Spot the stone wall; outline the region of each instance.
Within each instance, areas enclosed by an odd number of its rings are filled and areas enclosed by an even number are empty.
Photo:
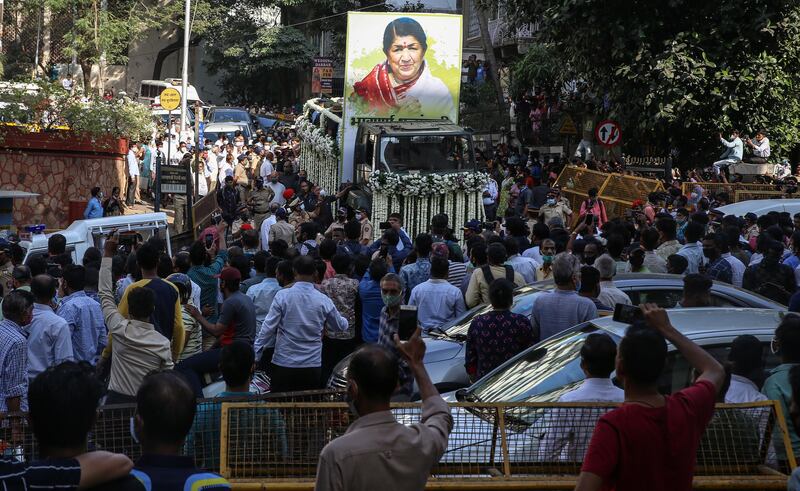
[[[39,145],[28,136],[25,140],[25,149],[13,148],[20,146],[18,138],[5,138],[0,145],[0,189],[24,191],[40,194],[34,198],[15,199],[13,209],[13,224],[18,227],[28,224],[44,223],[48,229],[62,229],[68,227],[70,202],[85,202],[89,200],[91,187],[99,186],[108,197],[114,186],[120,187],[124,197],[125,175],[124,145],[114,145],[114,150],[107,146],[102,153],[74,151],[82,147],[77,139],[60,139],[54,148],[52,139]]]

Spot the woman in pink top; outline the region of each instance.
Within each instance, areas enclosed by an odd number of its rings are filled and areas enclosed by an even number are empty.
[[[596,224],[599,229],[602,225],[608,221],[606,212],[606,208],[602,200],[597,197],[598,189],[596,188],[592,188],[588,190],[589,198],[582,203],[580,208],[579,217],[582,218],[589,213],[592,213],[595,217]]]

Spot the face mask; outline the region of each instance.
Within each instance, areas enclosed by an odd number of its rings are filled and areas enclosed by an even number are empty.
[[[235,146],[239,147],[243,147],[244,146],[244,142],[242,141],[237,141],[236,143],[235,141]]]
[[[400,305],[402,301],[402,294],[396,295],[386,295],[382,293],[381,297],[384,303],[388,307],[392,307]]]
[[[547,263],[551,263],[553,260],[554,256],[550,255],[541,255],[543,262]]]
[[[355,216],[356,220],[360,221],[363,217],[364,216],[360,213],[359,213],[355,214]]]
[[[135,428],[134,417],[131,417],[129,421],[130,421],[130,434],[134,442],[138,444],[140,442],[136,433]]]
[[[596,258],[593,256],[584,256],[584,263],[588,265],[592,265],[594,262]]]
[[[273,183],[277,183],[278,182],[278,178],[272,178],[269,180]]]
[[[556,200],[553,198],[548,198],[547,200],[547,204],[551,206],[555,205],[556,204]]]

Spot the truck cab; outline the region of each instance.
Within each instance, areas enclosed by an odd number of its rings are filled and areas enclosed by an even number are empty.
[[[473,137],[470,131],[453,123],[447,119],[437,120],[416,120],[366,119],[360,121],[359,127],[356,137],[353,172],[353,176],[342,176],[363,189],[373,171],[401,173],[447,173],[469,171],[476,171]]]

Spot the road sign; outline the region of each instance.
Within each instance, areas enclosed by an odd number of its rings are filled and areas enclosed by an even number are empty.
[[[165,88],[160,94],[160,104],[163,109],[170,111],[177,109],[181,103],[181,95],[179,91],[173,88]]]
[[[201,151],[202,150],[204,149],[204,143],[205,137],[204,133],[205,129],[205,123],[201,121],[200,120],[198,127],[198,147]]]
[[[161,193],[182,194],[187,194],[187,174],[188,170],[186,167],[180,166],[163,165],[161,168],[161,176],[160,183]]]
[[[597,124],[595,131],[595,135],[598,142],[602,145],[610,147],[620,144],[621,138],[621,130],[619,124],[612,120],[604,120]]]
[[[559,134],[564,135],[571,135],[575,136],[578,134],[577,129],[573,120],[570,115],[566,115],[562,122],[562,123],[559,129]]]

